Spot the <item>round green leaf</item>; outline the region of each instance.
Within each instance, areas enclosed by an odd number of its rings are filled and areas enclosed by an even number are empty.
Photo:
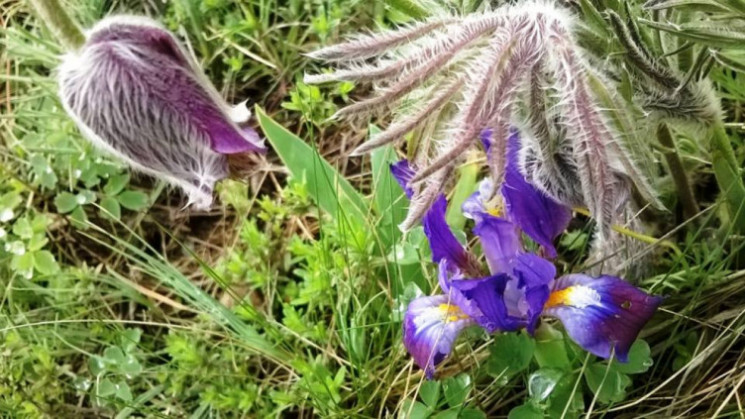
[[[103,189],[103,190],[106,195],[113,196],[118,194],[128,185],[130,178],[129,173],[124,173],[116,175],[110,177],[107,182]]]
[[[419,396],[424,403],[428,406],[432,408],[436,407],[439,400],[440,394],[440,382],[438,381],[431,380],[423,383],[420,388],[419,392]]]
[[[107,196],[102,199],[100,203],[102,210],[102,214],[108,217],[116,220],[120,219],[121,215],[121,207],[118,201],[114,197]]]
[[[454,377],[450,377],[443,383],[445,399],[450,407],[460,407],[465,401],[471,387],[471,377],[467,374],[463,373]]]
[[[585,379],[590,390],[596,395],[598,402],[605,403],[619,402],[624,400],[626,396],[626,390],[631,383],[631,379],[626,375],[615,370],[602,363],[594,363],[585,370]]]
[[[133,211],[137,211],[147,207],[149,204],[149,200],[147,195],[142,192],[138,191],[127,190],[121,193],[117,198],[120,204],[125,208]]]
[[[33,253],[34,261],[34,266],[36,270],[45,275],[50,275],[59,272],[60,268],[51,252],[46,250],[42,250]]]
[[[532,403],[527,403],[520,406],[514,408],[510,411],[508,415],[508,419],[543,419],[544,417],[543,411]]]
[[[506,333],[496,337],[494,342],[490,347],[490,356],[487,362],[487,372],[491,375],[497,377],[501,377],[505,383],[511,376],[527,368],[529,365],[534,353],[535,343],[531,337],[524,333]]]
[[[87,222],[88,224],[88,218],[83,207],[77,206],[70,215],[70,219],[75,227],[79,229],[87,229],[88,227]]]
[[[653,364],[650,347],[644,340],[638,339],[640,340],[635,341],[628,354],[628,360],[625,364],[613,359],[612,366],[616,371],[627,374],[637,374],[646,372]]]
[[[78,207],[77,197],[71,193],[67,192],[62,192],[55,197],[54,202],[58,212],[62,214],[69,213]]]
[[[576,389],[577,380],[580,379],[579,374],[566,374],[559,380],[548,399],[549,406],[547,411],[548,417],[560,417],[566,412],[568,417],[577,417],[579,413],[584,410],[584,404],[581,385],[577,385]]]
[[[544,368],[546,367],[567,370],[571,368],[571,363],[568,355],[563,333],[544,322],[536,331],[535,336],[536,346],[534,356],[540,367]]]
[[[116,397],[126,402],[132,401],[133,397],[130,388],[126,382],[120,381],[116,386]]]
[[[401,419],[425,419],[430,416],[431,412],[425,405],[419,402],[415,402],[411,400],[407,400],[403,402],[401,410],[399,412],[398,417]]]
[[[117,391],[117,387],[107,378],[99,383],[97,387],[97,395],[100,397],[108,397],[113,395]]]

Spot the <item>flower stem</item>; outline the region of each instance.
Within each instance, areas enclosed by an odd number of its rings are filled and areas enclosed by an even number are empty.
[[[657,138],[661,145],[665,147],[664,155],[671,175],[675,184],[683,211],[683,214],[686,219],[690,219],[696,216],[699,211],[699,207],[697,203],[683,165],[681,159],[670,131],[666,123],[663,122],[658,125],[657,132]]]
[[[739,166],[729,138],[721,121],[717,121],[713,126],[710,145],[712,158],[712,164],[715,176],[721,192],[728,206],[731,225],[735,233],[745,233],[745,189]]]
[[[85,41],[85,36],[79,27],[75,22],[66,12],[58,0],[29,0],[40,20],[44,22],[49,29],[55,34],[66,49],[70,51],[76,50],[82,46]]]

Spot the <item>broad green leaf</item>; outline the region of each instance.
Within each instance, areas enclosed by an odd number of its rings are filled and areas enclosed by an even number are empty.
[[[650,347],[644,340],[638,339],[630,348],[628,355],[628,362],[622,363],[615,359],[612,362],[612,368],[619,372],[627,374],[637,374],[646,372],[653,364]]]
[[[55,196],[54,202],[58,212],[62,214],[67,214],[74,210],[78,205],[76,196],[71,193],[67,192],[63,192]]]
[[[8,210],[12,210],[23,202],[23,200],[18,192],[8,192],[0,196],[0,211]],[[0,220],[1,221],[9,221],[7,220]]]
[[[103,190],[106,195],[113,196],[118,194],[128,185],[130,178],[130,174],[126,173],[111,176],[107,182],[103,189]]]
[[[138,191],[127,190],[118,195],[117,199],[121,205],[125,208],[133,211],[137,211],[146,208],[149,204],[149,198],[145,193]]]
[[[116,198],[110,196],[106,196],[101,200],[100,205],[102,208],[102,213],[108,217],[116,220],[120,219],[121,215],[121,207],[119,203]]]
[[[88,218],[84,209],[80,206],[76,206],[70,215],[70,219],[75,227],[79,229],[87,229],[88,227],[87,222],[88,224]]]
[[[98,356],[93,356],[88,359],[88,368],[93,375],[97,376],[106,370],[106,364],[102,358]]]
[[[138,328],[124,329],[119,336],[120,344],[123,350],[127,352],[133,349],[140,341],[142,333],[142,330]]]
[[[110,346],[104,350],[103,357],[106,362],[116,366],[119,366],[125,362],[125,356],[122,350],[118,347],[114,346]]]
[[[374,209],[380,218],[379,231],[386,247],[389,248],[400,239],[402,234],[398,226],[405,218],[408,205],[408,200],[390,171],[390,165],[398,160],[394,148],[389,145],[375,150],[371,153],[371,161],[374,190]],[[380,131],[375,127],[370,127],[370,136]]]
[[[265,135],[294,178],[298,180],[305,180],[309,192],[321,209],[337,219],[345,219],[349,222],[363,223],[367,216],[368,208],[363,198],[341,174],[320,156],[318,151],[278,124],[267,115],[261,108],[257,106],[256,112],[260,124]]]
[[[486,419],[486,414],[480,410],[475,408],[465,408],[461,410],[458,419]]]
[[[419,264],[420,262],[419,254],[416,248],[407,242],[403,242],[395,247],[390,253],[387,257],[387,260],[392,263],[396,263],[400,265],[404,265]]]
[[[434,415],[430,417],[433,419],[458,419],[459,417],[460,408],[451,408],[437,413]]]
[[[427,408],[424,404],[410,400],[403,401],[402,407],[398,415],[399,419],[425,419],[429,417],[431,413],[431,410]]]
[[[33,253],[28,252],[26,253],[14,255],[11,261],[11,269],[17,272],[22,273],[31,274],[34,266],[34,262]]]
[[[562,369],[570,369],[571,365],[564,339],[564,335],[559,331],[550,326],[549,324],[544,322],[537,329],[535,335],[535,341],[536,345],[534,355],[540,367],[544,368],[548,367]]]
[[[615,370],[602,363],[595,363],[586,368],[584,375],[589,389],[596,395],[598,402],[605,403],[619,402],[624,400],[626,396],[626,390],[631,383],[631,379],[626,375]]]
[[[45,250],[41,250],[33,253],[34,262],[34,266],[36,270],[45,275],[50,275],[59,272],[60,268],[51,252]]]
[[[584,403],[582,395],[583,388],[581,384],[576,382],[580,378],[579,374],[566,374],[558,382],[551,393],[548,399],[548,410],[547,408],[548,417],[561,417],[566,410],[567,418],[576,417],[578,413],[584,411]]]
[[[129,385],[124,381],[120,381],[116,386],[116,397],[126,402],[130,402],[133,398]]]
[[[543,411],[532,403],[530,402],[514,408],[510,411],[508,415],[508,419],[543,419],[544,417]]]
[[[489,374],[495,377],[500,377],[503,384],[513,375],[526,369],[529,365],[535,349],[535,341],[525,333],[505,333],[496,337],[494,342],[490,345],[490,355],[487,362],[487,370]]]
[[[142,367],[139,362],[133,355],[127,354],[124,359],[122,363],[118,366],[120,371],[125,374],[129,377],[133,377],[139,375],[142,371]]]
[[[17,236],[22,239],[29,239],[33,236],[34,232],[31,223],[28,218],[28,216],[24,216],[24,217],[17,219],[13,225],[12,232]]]
[[[422,384],[419,390],[419,396],[424,403],[428,406],[432,408],[436,407],[440,397],[440,390],[441,386],[439,381],[429,380]]]
[[[76,198],[77,204],[81,206],[86,205],[92,203],[96,201],[96,194],[93,192],[89,190],[81,190],[76,196]]]
[[[467,374],[463,373],[456,376],[447,378],[443,383],[445,399],[450,407],[460,407],[465,401],[471,388],[471,377]]]
[[[23,200],[18,192],[8,192],[0,196],[0,212],[3,212],[7,210],[12,210],[23,202]],[[0,221],[7,221],[10,219],[0,219]]]
[[[97,395],[104,398],[109,397],[115,394],[118,388],[107,378],[101,381],[98,385],[97,390]]]

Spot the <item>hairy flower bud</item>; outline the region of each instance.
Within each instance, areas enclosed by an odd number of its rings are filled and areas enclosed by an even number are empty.
[[[212,201],[212,192],[216,182],[228,176],[229,171],[227,154],[264,151],[262,141],[253,129],[239,127],[238,123],[246,122],[250,114],[244,103],[232,108],[222,99],[175,37],[156,22],[144,17],[116,16],[102,20],[91,29],[82,48],[65,56],[59,71],[60,95],[65,108],[87,138],[100,148],[113,154],[133,167],[182,188],[196,208],[208,208]]]

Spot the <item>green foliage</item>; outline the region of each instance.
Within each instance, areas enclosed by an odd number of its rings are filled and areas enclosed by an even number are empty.
[[[462,419],[482,419],[487,417],[480,409],[467,405],[467,398],[473,387],[471,377],[467,374],[460,374],[441,381],[426,381],[419,386],[419,397],[421,401],[405,400],[399,413],[399,417],[403,418]]]
[[[148,13],[186,39],[210,78],[227,99],[261,104],[256,117],[270,145],[269,168],[245,181],[227,181],[219,185],[219,205],[208,213],[181,211],[181,198],[93,149],[61,110],[52,76],[62,49],[19,3],[4,9],[0,54],[3,90],[0,137],[0,415],[11,417],[288,417],[543,418],[591,416],[737,416],[743,322],[743,279],[737,259],[742,237],[729,233],[732,216],[715,202],[716,189],[728,191],[730,207],[737,204],[739,190],[720,186],[741,184],[744,56],[739,45],[743,8],[740,1],[654,1],[655,13],[637,3],[578,1],[574,10],[583,24],[577,35],[601,70],[619,68],[620,92],[607,91],[600,74],[590,81],[616,130],[626,134],[640,165],[650,165],[666,205],[676,201],[658,148],[636,132],[646,116],[637,109],[625,116],[640,87],[640,73],[625,61],[607,19],[609,9],[638,23],[640,36],[653,55],[682,76],[710,81],[722,104],[724,123],[711,139],[729,153],[712,154],[706,135],[682,122],[669,124],[704,214],[683,227],[671,221],[673,212],[645,214],[641,218],[676,247],[652,245],[649,272],[628,279],[667,297],[664,314],[631,349],[628,363],[600,360],[577,348],[555,324],[545,320],[532,337],[525,333],[505,333],[489,337],[479,330],[468,330],[433,381],[424,380],[401,345],[401,322],[407,303],[417,296],[437,292],[436,270],[421,226],[404,234],[396,227],[404,217],[407,199],[387,169],[401,154],[396,146],[383,147],[364,158],[346,158],[355,141],[367,135],[366,126],[329,119],[340,107],[357,97],[350,82],[319,88],[299,83],[304,73],[322,72],[302,54],[364,28],[389,27],[447,9],[468,12],[490,5],[482,1],[251,0],[237,3],[224,0],[181,0],[159,4],[90,0],[67,3],[71,12],[87,26],[109,12]],[[464,244],[470,237],[460,206],[482,177],[481,162],[474,157],[455,171],[447,218]],[[557,266],[561,272],[578,272],[592,242],[589,226],[573,226],[562,238]]]

